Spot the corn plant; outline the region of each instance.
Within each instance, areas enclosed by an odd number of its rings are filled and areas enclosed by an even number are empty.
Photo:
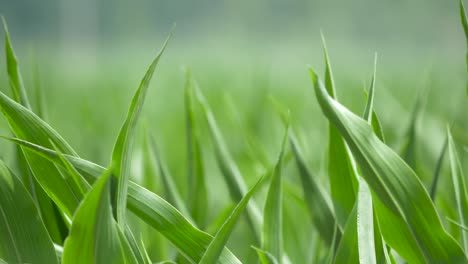
[[[183,195],[160,150],[155,132],[145,128],[142,148],[144,177],[137,183],[131,169],[139,120],[151,81],[171,37],[171,33],[148,68],[132,98],[114,145],[109,164],[101,165],[81,157],[73,148],[73,142],[67,142],[46,120],[41,90],[32,99],[25,86],[5,21],[4,20],[6,63],[11,96],[0,90],[0,107],[12,133],[1,138],[14,145],[13,166],[0,159],[0,263],[181,263],[241,263],[242,258],[230,246],[242,247],[252,252],[259,263],[468,263],[468,191],[456,140],[452,134],[451,123],[447,122],[446,140],[436,162],[431,184],[425,183],[414,169],[415,130],[421,103],[416,104],[403,148],[399,154],[387,144],[376,107],[377,56],[370,85],[366,92],[366,105],[362,114],[353,113],[340,102],[330,59],[323,36],[325,71],[323,79],[312,67],[308,70],[317,103],[328,123],[327,142],[325,182],[317,176],[318,172],[311,170],[304,153],[305,146],[301,142],[287,107],[273,98],[274,112],[284,127],[282,138],[278,138],[276,158],[272,163],[266,152],[247,130],[243,132],[250,145],[251,157],[264,168],[261,173],[246,173],[240,169],[222,132],[215,112],[191,73],[187,69],[184,98],[186,132],[188,196]],[[211,209],[210,183],[207,177],[208,152],[213,152],[214,163],[219,167],[219,177],[227,186],[226,196],[231,203],[222,210]],[[299,247],[288,232],[303,232],[304,226],[310,227],[308,250],[309,254],[298,254],[294,247]],[[436,195],[441,191],[453,193],[454,200],[450,206],[454,214],[449,214],[436,203]],[[442,163],[447,157],[450,170],[450,190],[441,190],[438,186],[442,178]],[[462,1],[460,1],[460,15],[468,46],[468,25]],[[231,235],[242,227],[252,238],[240,239]],[[293,206],[300,206],[308,215],[304,218],[294,216]],[[296,173],[284,170],[291,159]],[[202,143],[207,140],[212,143],[212,151]],[[201,136],[203,128],[209,132],[205,139]]]

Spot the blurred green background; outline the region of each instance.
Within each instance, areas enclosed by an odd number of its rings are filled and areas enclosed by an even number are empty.
[[[173,37],[158,68],[145,104],[143,123],[157,139],[164,157],[183,195],[187,193],[185,126],[183,102],[184,69],[190,67],[213,108],[227,142],[249,185],[263,172],[258,155],[249,150],[247,138],[252,137],[262,148],[269,162],[273,163],[278,152],[283,128],[271,102],[272,97],[291,109],[293,128],[299,135],[312,171],[325,182],[327,124],[318,106],[306,69],[307,64],[323,73],[323,60],[320,30],[325,35],[332,62],[340,101],[356,113],[362,113],[365,102],[364,90],[368,88],[372,73],[374,53],[378,53],[376,111],[382,121],[388,144],[399,152],[406,139],[412,113],[418,98],[425,102],[416,126],[416,171],[427,185],[430,181],[436,158],[444,142],[446,124],[453,124],[453,135],[459,144],[462,161],[467,159],[468,129],[466,94],[465,41],[459,20],[458,0],[357,0],[353,1],[323,0],[194,1],[56,0],[0,0],[0,12],[6,18],[27,89],[33,95],[35,83],[39,83],[45,103],[46,119],[83,157],[103,165],[108,164],[112,147],[124,118],[132,95],[145,71],[173,24],[177,24]],[[214,162],[210,138],[203,119],[199,118],[213,217],[217,216],[227,203],[226,187]],[[297,245],[298,255],[308,255],[308,229],[289,231],[286,240]],[[233,244],[233,251],[244,259],[251,259],[255,252],[244,245]],[[5,64],[0,63],[0,91],[10,94]],[[12,144],[1,141],[1,154],[8,161],[12,160]],[[135,149],[135,175],[141,173],[141,140]],[[295,167],[288,162],[286,179],[292,182],[298,181]],[[7,122],[0,117],[0,134],[9,136]],[[304,208],[291,208],[292,215],[306,215]],[[243,226],[233,236],[243,237],[248,230]],[[450,183],[443,180],[442,187]],[[452,198],[441,196],[442,200]]]

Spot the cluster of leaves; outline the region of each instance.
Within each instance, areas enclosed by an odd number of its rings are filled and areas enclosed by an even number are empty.
[[[146,188],[132,181],[130,166],[136,127],[151,79],[169,38],[149,67],[134,95],[113,149],[110,164],[105,167],[79,157],[70,145],[45,121],[41,108],[32,109],[4,21],[7,68],[12,94],[12,99],[0,91],[0,107],[9,124],[14,137],[2,137],[14,143],[19,177],[0,160],[0,263],[153,263],[142,235],[135,236],[134,216],[156,230],[178,250],[176,255],[167,257],[169,262],[188,263],[242,263],[226,246],[235,225],[243,214],[256,243],[251,248],[257,252],[260,263],[291,263],[283,243],[283,197],[285,185],[282,172],[288,144],[299,173],[304,202],[310,214],[311,222],[328,253],[316,256],[315,262],[326,263],[423,263],[468,263],[468,192],[454,141],[448,127],[447,141],[441,153],[429,192],[411,166],[411,141],[399,155],[385,144],[384,134],[374,107],[376,73],[375,67],[364,113],[358,116],[339,103],[328,54],[325,47],[325,74],[324,81],[310,68],[309,72],[318,103],[329,122],[327,168],[330,192],[326,191],[307,166],[299,141],[290,124],[288,111],[277,103],[277,111],[286,128],[278,157],[273,165],[265,163],[266,173],[249,189],[226,144],[210,106],[188,70],[185,91],[188,177],[191,201],[185,203],[158,151],[154,138],[146,134],[144,148],[145,162],[157,165],[166,199],[149,190],[155,186],[151,169],[145,170]],[[215,149],[215,157],[228,188],[230,199],[237,205],[220,216],[219,224],[207,223],[208,198],[203,159],[196,120],[197,106],[207,124]],[[456,206],[457,220],[450,220],[459,227],[450,232],[444,227],[445,219],[438,211],[434,201],[439,177],[440,163],[448,150]],[[263,211],[252,197],[268,184]],[[461,16],[468,42],[468,28],[462,2],[460,1]],[[204,231],[212,229],[213,236]]]

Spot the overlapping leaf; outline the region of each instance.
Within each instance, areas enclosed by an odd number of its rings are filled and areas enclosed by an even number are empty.
[[[40,263],[49,264],[58,263],[53,244],[47,232],[37,209],[32,198],[19,179],[8,169],[4,163],[0,160],[0,255],[0,259],[7,263]]]
[[[448,149],[451,171],[457,210],[460,225],[468,226],[468,193],[467,188],[465,182],[465,177],[463,173],[461,165],[451,133],[448,128]],[[468,233],[462,230],[461,235],[461,239],[465,252],[468,252]]]
[[[330,96],[324,86],[315,73],[311,70],[311,76],[316,92],[316,96],[324,114],[337,129],[346,141],[362,171],[364,177],[371,187],[383,207],[393,214],[395,218],[401,220],[400,224],[408,228],[412,238],[417,244],[416,250],[424,257],[412,260],[408,259],[409,255],[399,251],[399,253],[409,261],[416,263],[421,262],[439,262],[462,263],[467,261],[466,256],[460,246],[445,230],[434,206],[425,188],[416,175],[401,158],[375,136],[371,127],[363,120],[349,111]],[[388,222],[380,225],[386,242],[396,250],[396,241],[392,241],[389,233],[383,231],[390,226]],[[393,222],[391,228],[396,227]],[[379,220],[384,217],[379,216]]]
[[[288,137],[289,124],[288,122],[282,143],[280,153],[277,162],[273,171],[273,174],[265,203],[264,212],[262,236],[262,249],[271,253],[281,264],[283,256],[283,220],[282,222],[283,214],[283,208],[282,210],[283,203],[282,199],[283,195],[282,171],[284,152],[285,147]]]
[[[180,252],[190,260],[195,263],[199,261],[203,255],[212,239],[212,236],[194,227],[180,212],[159,196],[135,183],[131,181],[129,183],[127,207],[135,214],[162,234],[178,248]],[[94,182],[104,172],[104,168],[94,163],[75,156],[65,155],[66,157],[73,165],[89,182]],[[55,151],[18,139],[10,139],[17,143],[39,154],[60,166],[65,167]],[[218,263],[240,263],[240,261],[225,247],[220,257]]]

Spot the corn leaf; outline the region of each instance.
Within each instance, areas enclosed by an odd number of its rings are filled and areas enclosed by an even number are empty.
[[[39,213],[30,195],[19,179],[15,176],[0,159],[0,253],[0,257],[6,263],[58,263],[53,244],[46,230]]]
[[[364,179],[360,177],[359,180],[359,188],[357,204],[357,236],[359,259],[359,264],[372,264],[377,263],[376,256],[376,248],[374,236],[374,222],[373,213],[372,196],[369,188],[367,184]],[[380,233],[378,233],[378,239],[380,239]]]
[[[153,156],[156,160],[157,165],[159,169],[159,173],[161,177],[167,197],[167,201],[179,210],[182,214],[186,216],[186,218],[190,219],[190,215],[187,208],[182,199],[173,179],[173,178],[170,174],[168,169],[166,165],[162,160],[157,147],[156,142],[153,137],[150,137],[151,152],[153,152]]]
[[[185,111],[186,125],[187,147],[187,160],[188,168],[187,168],[189,188],[189,204],[190,212],[194,220],[200,228],[205,227],[207,220],[207,216],[209,212],[208,199],[208,194],[205,179],[205,173],[202,159],[202,155],[200,147],[199,136],[197,132],[197,124],[195,118],[195,114],[193,98],[192,77],[189,69],[187,73],[185,89]]]
[[[310,70],[311,77],[314,85],[317,99],[326,117],[339,131],[346,141],[362,171],[364,177],[377,197],[382,201],[381,205],[387,209],[398,219],[408,228],[424,259],[406,260],[414,263],[423,262],[439,262],[462,263],[467,261],[465,254],[458,243],[444,229],[435,207],[422,183],[408,165],[392,150],[378,139],[373,132],[372,128],[363,120],[352,113],[332,98],[314,72]],[[397,250],[391,237],[392,235],[383,231],[388,227],[390,223],[381,223],[380,227],[387,243],[393,248]],[[410,257],[406,252],[398,251],[405,258]],[[390,228],[395,228],[394,222]],[[379,214],[379,220],[383,218]]]
[[[468,193],[466,185],[464,176],[461,165],[451,133],[448,128],[448,149],[452,179],[457,208],[459,223],[465,226],[468,226]],[[461,231],[461,239],[465,252],[468,252],[468,233]]]
[[[283,255],[283,220],[282,222],[283,214],[283,200],[282,202],[283,193],[282,172],[284,152],[285,146],[288,138],[289,122],[288,122],[283,139],[279,156],[273,172],[273,174],[267,196],[264,209],[264,217],[262,235],[262,247],[265,251],[269,252],[281,263]]]
[[[4,28],[5,38],[5,47],[6,55],[7,69],[9,80],[10,85],[15,101],[19,102],[26,107],[30,108],[29,100],[28,100],[26,91],[24,86],[22,77],[20,72],[17,58],[14,51],[11,43],[7,26],[6,21],[2,15],[2,20]]]
[[[270,253],[266,251],[259,248],[253,247],[255,251],[256,251],[259,258],[261,264],[277,264],[279,263],[277,259]]]
[[[331,245],[335,235],[335,225],[336,220],[332,208],[331,202],[329,196],[320,185],[307,167],[306,162],[296,135],[293,129],[290,129],[289,134],[289,139],[294,157],[299,174],[305,202],[313,223],[319,233],[321,238],[325,241],[327,245]],[[286,108],[273,98],[270,98],[276,111],[277,111],[284,125],[286,126],[288,121],[288,112]],[[338,237],[342,232],[338,230]]]
[[[240,171],[229,152],[226,144],[219,129],[212,111],[204,96],[195,84],[194,86],[195,97],[202,107],[204,116],[208,123],[215,147],[215,153],[218,165],[227,184],[231,199],[236,202],[240,201],[247,192],[247,187]],[[247,206],[247,210],[246,217],[253,234],[257,241],[260,241],[260,230],[261,214],[255,203],[249,203]]]
[[[130,167],[131,153],[134,139],[133,139],[136,128],[136,125],[142,109],[145,97],[155,70],[172,34],[172,30],[171,33],[167,38],[162,47],[148,69],[133,97],[129,108],[127,116],[121,128],[112,153],[112,163],[115,167],[115,176],[118,180],[118,184],[116,196],[116,209],[117,220],[122,226],[125,224],[126,204],[129,174],[130,172]]]
[[[180,212],[159,196],[135,183],[131,181],[129,183],[128,201],[127,206],[130,210],[144,221],[157,230],[176,246],[181,253],[193,263],[197,263],[201,258],[212,239],[212,236],[194,227]],[[104,168],[94,163],[75,156],[64,155],[82,175],[91,183],[95,181],[104,172]],[[65,167],[55,151],[35,144],[18,139],[9,139],[14,142],[37,153],[43,157],[60,166]],[[240,261],[225,247],[220,257],[218,263],[240,263]],[[190,235],[190,240],[186,239]]]
[[[290,134],[290,140],[300,177],[304,198],[310,215],[314,224],[322,239],[329,245],[331,245],[334,236],[335,218],[330,203],[330,199],[320,185],[315,179],[308,169],[301,150],[293,131],[291,129]]]
[[[65,243],[63,255],[63,263],[67,264],[78,263],[137,263],[135,257],[129,248],[129,245],[112,215],[111,200],[111,177],[112,171],[110,168],[98,179],[77,210],[73,219],[70,233]]]
[[[460,17],[462,26],[465,34],[466,49],[467,49],[466,54],[466,58],[467,74],[468,72],[468,20],[466,16],[466,12],[463,4],[463,0],[459,0]],[[468,84],[467,82],[466,92],[468,95]]]
[[[448,142],[449,141],[445,140],[441,151],[437,160],[436,166],[434,172],[430,188],[430,195],[432,200],[435,201],[436,196],[436,192],[439,181],[440,176],[442,168],[444,158],[448,144]]]
[[[254,186],[250,190],[246,195],[237,205],[221,227],[217,232],[214,238],[211,242],[199,263],[202,264],[207,264],[216,263],[232,232],[241,215],[253,194],[258,190],[261,185],[262,178],[260,178]]]
[[[329,128],[328,157],[328,176],[330,180],[330,184],[331,196],[334,208],[336,219],[340,228],[343,229],[346,224],[348,217],[353,209],[356,196],[357,178],[353,171],[348,151],[346,146],[338,130],[330,123]],[[337,98],[331,65],[324,38],[322,35],[326,68],[325,75],[325,86],[328,92],[333,98]]]

